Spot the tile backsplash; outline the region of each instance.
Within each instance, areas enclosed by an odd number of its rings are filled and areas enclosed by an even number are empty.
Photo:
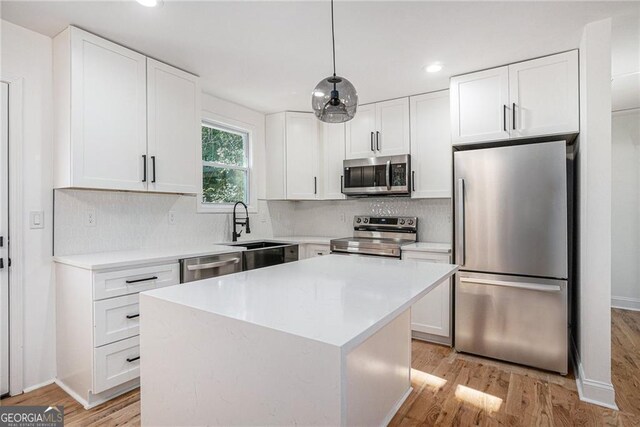
[[[63,255],[168,246],[179,246],[222,242],[231,240],[231,214],[201,214],[196,211],[197,197],[180,195],[82,190],[55,190],[55,205],[54,254]],[[339,236],[343,237],[352,235],[352,220],[355,215],[387,215],[416,216],[420,219],[418,241],[451,242],[451,203],[449,199],[367,198],[335,201],[259,201],[258,213],[251,215],[251,234],[245,238],[256,239],[292,235]],[[87,225],[88,213],[95,213],[95,225]],[[169,212],[174,214],[174,224],[170,224]]]

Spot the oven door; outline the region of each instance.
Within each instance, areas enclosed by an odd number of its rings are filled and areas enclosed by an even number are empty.
[[[398,196],[410,194],[410,155],[403,155],[401,156],[394,156],[376,157],[361,159],[350,159],[343,162],[344,167],[343,176],[343,186],[342,190],[343,194],[350,196],[385,195],[393,195]]]

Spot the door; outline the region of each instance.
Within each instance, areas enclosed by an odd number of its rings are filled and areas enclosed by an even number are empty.
[[[451,123],[452,141],[453,145],[506,139],[510,138],[509,129],[509,68],[505,66],[461,76],[453,77],[450,82],[451,98]]]
[[[409,153],[410,149],[410,137],[409,133],[410,129],[409,118],[409,98],[401,98],[382,102],[376,103],[376,128],[375,147],[377,156],[383,156],[404,155]]]
[[[566,146],[564,141],[454,152],[454,157],[456,262],[462,270],[481,272],[526,275],[540,277],[567,278],[568,251]]]
[[[512,117],[511,124],[511,137],[527,137],[531,136],[575,133],[579,132],[579,113],[578,50],[568,52],[510,65],[509,70],[510,105]]]
[[[346,198],[342,192],[343,180],[343,162],[345,158],[345,124],[338,124],[324,123],[321,126],[322,142],[322,162],[323,178],[322,199],[329,200],[337,200]]]
[[[318,121],[313,113],[305,113],[287,112],[286,117],[286,142],[287,200],[309,200],[318,198],[318,162],[319,154]]]
[[[411,134],[412,198],[451,198],[451,191],[452,156],[451,145],[449,96],[450,91],[446,90],[410,97]]]
[[[149,190],[161,192],[188,193],[197,193],[201,185],[200,179],[202,167],[201,146],[201,126],[200,89],[198,77],[149,58],[147,62],[148,106],[148,162]]]
[[[360,105],[354,118],[346,123],[346,159],[357,159],[375,156],[376,104]]]
[[[456,350],[513,362],[563,373],[567,373],[568,355],[568,305],[567,282],[562,280],[541,279],[459,272],[456,276],[455,299],[456,303],[455,318],[455,346]]]
[[[71,128],[73,165],[72,170],[72,182],[74,187],[97,188],[120,190],[145,190],[144,173],[144,156],[147,152],[146,89],[146,57],[135,52],[75,28],[71,28]]]
[[[434,289],[417,302],[411,308],[411,325],[412,331],[440,336],[450,338],[451,294],[451,281],[447,280]],[[415,252],[410,252],[402,251],[402,260],[414,260],[422,262],[450,263],[449,255]]]
[[[9,84],[0,81],[0,396],[9,392],[9,285],[8,262],[8,246],[9,242],[8,229],[8,154],[9,110]]]

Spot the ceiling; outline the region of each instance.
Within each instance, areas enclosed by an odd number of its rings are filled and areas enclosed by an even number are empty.
[[[263,112],[290,110],[310,111],[310,92],[318,81],[331,73],[330,12],[328,1],[199,1],[194,2],[165,0],[160,8],[146,8],[133,1],[44,1],[1,1],[1,18],[51,37],[71,23],[160,60],[201,75],[203,91]],[[349,78],[358,90],[361,104],[446,88],[450,76],[578,47],[583,27],[586,23],[610,17],[638,22],[640,3],[607,1],[601,2],[457,2],[347,1],[337,0],[335,6],[337,73]],[[435,62],[443,63],[442,72],[426,74],[423,67]]]

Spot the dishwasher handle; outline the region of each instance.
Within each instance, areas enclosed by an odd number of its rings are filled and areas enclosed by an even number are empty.
[[[538,291],[543,292],[558,292],[562,291],[561,285],[545,285],[529,283],[523,283],[507,281],[494,280],[486,279],[464,278],[459,278],[460,282],[464,283],[486,285],[498,286],[514,288],[526,290]]]
[[[241,259],[239,258],[234,258],[222,261],[218,261],[204,264],[196,264],[187,266],[187,270],[191,271],[211,269],[239,263]]]

